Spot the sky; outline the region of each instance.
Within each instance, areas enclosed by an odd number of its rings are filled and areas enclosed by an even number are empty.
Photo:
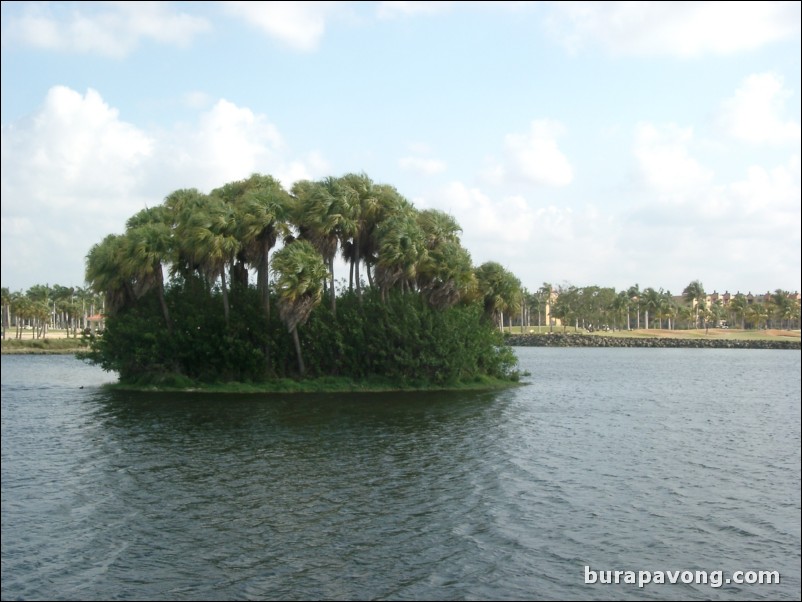
[[[495,260],[516,275],[530,292],[549,282],[553,286],[653,287],[679,295],[691,281],[700,280],[708,292],[800,291],[800,71],[800,2],[6,2],[2,4],[1,106],[2,138],[2,286],[18,292],[38,284],[84,286],[85,255],[108,234],[123,232],[127,218],[182,188],[210,190],[253,173],[272,174],[289,190],[294,181],[365,172],[374,182],[392,185],[419,209],[437,208],[452,215],[462,227],[462,241],[476,265]]]

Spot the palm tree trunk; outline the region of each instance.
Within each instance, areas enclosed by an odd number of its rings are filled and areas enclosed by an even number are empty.
[[[158,296],[167,328],[171,335],[173,331],[168,309],[165,298],[164,289],[164,281],[161,263],[156,267],[157,283],[157,288]]]
[[[257,277],[257,288],[261,296],[264,310],[266,318],[269,320],[270,316],[269,280],[269,253],[270,249],[269,240],[263,241],[262,256],[259,262]]]
[[[227,330],[228,330],[230,326],[230,322],[229,318],[230,310],[228,294],[226,283],[225,274],[225,267],[222,267],[220,271],[221,285],[222,294],[223,300],[225,321]]]
[[[354,287],[354,261],[355,260],[351,259],[349,269],[349,292],[352,292]]]
[[[334,256],[332,255],[329,260],[330,281],[331,301],[331,307],[332,313],[336,318],[336,299],[334,273]]]
[[[292,331],[293,341],[295,346],[298,362],[300,376],[304,376],[305,372],[305,368],[304,363],[302,357],[301,348],[299,338],[297,331],[297,327],[294,327]]]
[[[362,296],[360,270],[359,266],[360,262],[359,246],[357,242],[355,245],[354,276],[357,295],[361,303]]]

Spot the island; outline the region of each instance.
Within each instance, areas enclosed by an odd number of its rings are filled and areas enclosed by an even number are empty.
[[[418,210],[391,185],[374,183],[365,173],[296,182],[288,192],[272,176],[257,174],[205,193],[190,188],[171,192],[161,204],[141,210],[127,220],[124,234],[109,234],[90,249],[86,261],[86,281],[105,298],[103,329],[91,335],[83,358],[119,375],[120,385],[136,387],[186,388],[232,387],[280,389],[287,383],[308,382],[324,389],[431,389],[496,386],[518,381],[517,358],[496,326],[520,296],[521,281],[495,261],[475,267],[460,239],[461,228],[452,216],[437,210]],[[335,269],[337,256],[348,266],[348,279],[336,280]]]

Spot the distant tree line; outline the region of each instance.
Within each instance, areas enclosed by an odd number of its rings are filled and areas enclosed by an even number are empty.
[[[712,299],[699,280],[693,280],[678,297],[662,289],[646,288],[642,290],[637,284],[625,290],[617,291],[613,288],[596,286],[578,287],[569,284],[557,287],[546,283],[535,293],[524,290],[523,295],[525,309],[520,320],[512,319],[508,324],[539,325],[570,327],[587,330],[654,329],[689,329],[725,326],[744,329],[772,328],[781,329],[800,329],[800,302],[798,296],[778,288],[765,299],[755,299],[740,293],[731,296],[726,304],[722,298]]]
[[[86,287],[67,287],[56,284],[52,286],[46,285],[36,285],[23,292],[12,292],[6,287],[2,287],[2,314],[3,338],[23,338],[24,331],[30,331],[26,336],[33,338],[41,338],[46,336],[49,329],[66,330],[68,335],[78,338],[90,325],[89,318],[102,311],[103,296]]]

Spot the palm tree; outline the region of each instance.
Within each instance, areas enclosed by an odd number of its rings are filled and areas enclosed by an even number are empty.
[[[637,317],[636,328],[640,330],[640,300],[641,294],[638,283],[630,287],[627,292],[630,300],[630,305],[634,305],[637,311]],[[629,325],[629,313],[628,315],[628,327]]]
[[[164,263],[172,260],[174,251],[172,221],[172,214],[166,206],[162,205],[141,211],[128,220],[126,235],[127,248],[122,262],[124,273],[137,283],[137,293],[139,297],[155,287],[167,330],[172,334],[173,328],[166,302],[163,269]]]
[[[174,261],[171,272],[187,278],[194,273],[205,281],[206,276],[197,258],[197,250],[192,243],[191,231],[199,222],[199,216],[204,215],[209,211],[212,199],[196,189],[180,189],[173,192],[165,198],[164,204],[172,216],[175,240]]]
[[[521,284],[517,277],[495,262],[486,262],[475,270],[479,293],[483,301],[485,313],[498,321],[500,329],[503,333],[504,317],[504,312],[516,311],[520,302],[520,296]]]
[[[370,287],[374,286],[373,273],[378,260],[381,243],[380,238],[380,227],[387,222],[401,220],[407,220],[417,212],[410,202],[401,195],[394,186],[383,184],[374,184],[373,193],[376,203],[370,206],[370,211],[366,216],[366,220],[361,238],[360,255],[366,266],[366,274]]]
[[[378,193],[372,180],[364,173],[360,174],[350,173],[340,178],[340,182],[343,191],[342,198],[347,220],[350,226],[349,231],[343,234],[349,238],[348,244],[343,244],[343,250],[351,264],[352,277],[351,281],[356,283],[356,290],[360,300],[362,295],[360,272],[361,251],[367,246],[367,237],[370,229],[370,225],[374,223],[379,205]]]
[[[125,275],[124,265],[127,241],[124,235],[109,234],[101,242],[92,246],[86,258],[85,278],[93,291],[105,295],[105,310],[112,315],[133,301],[136,297],[130,281]]]
[[[235,234],[234,209],[216,197],[209,197],[209,203],[205,211],[197,211],[186,217],[180,228],[184,250],[205,276],[210,283],[220,279],[226,328],[230,326],[230,308],[226,278],[227,268],[240,249],[240,244]]]
[[[774,293],[771,295],[771,299],[773,307],[773,313],[780,322],[780,327],[790,328],[790,324],[793,314],[793,309],[789,293],[781,289],[776,289]]]
[[[662,293],[659,310],[661,319],[667,319],[667,328],[672,331],[677,314],[677,306],[670,291],[666,291]]]
[[[469,252],[457,242],[448,240],[442,243],[424,255],[424,262],[419,268],[419,277],[420,289],[432,307],[439,308],[450,307],[463,300],[469,300],[476,295],[478,288],[478,281]]]
[[[296,240],[275,253],[271,270],[275,276],[280,317],[292,335],[296,351],[300,375],[304,376],[305,370],[297,328],[306,323],[312,310],[322,299],[323,283],[329,273],[322,258],[308,241]]]
[[[706,294],[702,283],[698,280],[693,280],[683,291],[683,297],[688,304],[695,308],[695,327],[698,327],[698,320],[700,305],[706,298]]]
[[[382,300],[386,299],[387,293],[392,287],[399,285],[403,293],[408,290],[410,283],[414,282],[418,274],[418,269],[428,252],[424,243],[424,234],[417,221],[413,212],[408,212],[395,214],[384,220],[378,225],[376,236],[379,247],[376,263],[376,281],[380,289]]]
[[[339,245],[347,240],[355,228],[355,223],[351,217],[352,211],[347,202],[348,198],[345,190],[338,178],[328,177],[317,182],[305,181],[296,182],[293,186],[292,193],[296,200],[294,221],[299,230],[300,237],[312,243],[328,265],[330,282],[329,286],[332,314],[336,316],[336,297],[334,271],[334,263]]]
[[[729,306],[730,311],[740,323],[741,329],[745,329],[745,317],[749,305],[746,296],[741,293],[737,293],[730,301]]]
[[[21,292],[13,292],[10,299],[11,311],[15,318],[16,327],[15,338],[22,339],[22,333],[25,321],[29,319],[33,313],[33,302]]]
[[[617,329],[618,325],[618,317],[622,317],[626,314],[627,324],[627,330],[630,330],[630,318],[629,313],[630,299],[627,291],[622,290],[618,292],[612,304],[613,313],[615,317],[614,324]]]
[[[270,176],[255,174],[241,183],[240,192],[231,200],[236,212],[236,235],[241,245],[241,254],[247,262],[256,267],[257,273],[257,289],[261,296],[265,314],[268,319],[270,315],[269,276],[269,254],[280,236],[286,236],[289,232],[287,222],[289,215],[289,194],[284,190],[279,181]]]
[[[641,299],[641,304],[645,312],[645,324],[646,328],[650,328],[649,314],[651,311],[653,318],[659,309],[661,298],[661,294],[653,288],[649,287],[643,291]]]

